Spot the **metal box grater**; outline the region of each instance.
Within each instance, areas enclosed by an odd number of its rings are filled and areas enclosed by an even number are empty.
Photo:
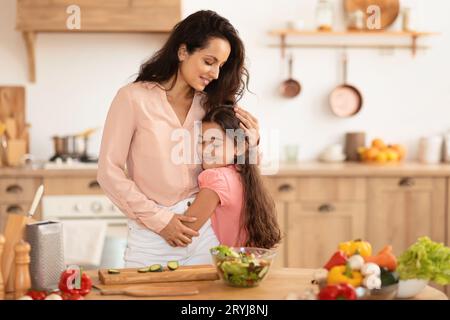
[[[65,270],[62,223],[55,221],[41,221],[39,222],[27,224],[26,229],[26,238],[31,247],[30,256],[30,275],[33,289],[38,290],[45,290],[49,291],[57,289],[61,273]]]

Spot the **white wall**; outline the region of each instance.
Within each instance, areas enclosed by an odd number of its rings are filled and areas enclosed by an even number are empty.
[[[345,131],[366,130],[369,139],[379,136],[390,142],[404,143],[410,150],[409,158],[415,158],[418,138],[423,135],[440,133],[450,129],[450,86],[448,78],[450,71],[450,25],[447,14],[450,10],[450,2],[446,0],[422,1],[423,28],[443,33],[435,39],[427,40],[432,46],[431,50],[412,58],[409,51],[397,51],[392,54],[383,54],[376,50],[350,50],[349,80],[364,93],[365,107],[356,117],[341,120],[330,113],[327,103],[328,94],[339,81],[339,50],[298,49],[294,50],[295,64],[294,76],[301,81],[303,88],[301,96],[292,100],[281,99],[277,94],[277,87],[286,75],[285,64],[281,61],[279,50],[266,46],[278,40],[267,35],[269,29],[284,26],[286,21],[298,18],[304,19],[307,27],[313,25],[315,0],[296,1],[292,0],[226,0],[183,0],[183,17],[200,9],[211,9],[228,18],[239,31],[246,46],[251,79],[250,88],[256,95],[247,94],[241,103],[259,118],[263,129],[280,130],[280,145],[298,143],[301,147],[301,160],[314,159],[329,143],[342,142]],[[15,0],[0,0],[0,85],[25,85],[27,89],[27,117],[32,126],[32,138],[31,151],[42,159],[50,157],[53,151],[51,135],[76,132],[103,124],[109,105],[117,89],[132,80],[140,64],[164,43],[165,36],[134,34],[38,34],[36,52],[37,83],[32,84],[27,81],[27,64],[25,48],[20,33],[15,30]],[[96,134],[90,148],[91,154],[96,154],[100,143],[100,134]],[[340,1],[335,3],[341,21]]]

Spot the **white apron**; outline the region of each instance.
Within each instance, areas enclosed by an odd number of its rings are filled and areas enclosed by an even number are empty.
[[[219,242],[211,226],[210,218],[199,231],[200,235],[192,238],[192,243],[185,247],[172,247],[158,234],[145,227],[138,224],[135,220],[128,219],[128,231],[127,246],[124,257],[126,268],[137,268],[149,266],[153,264],[160,264],[165,266],[168,261],[175,260],[181,265],[212,264],[213,262],[210,254],[209,249],[219,244]],[[192,202],[196,197],[192,197],[181,201],[173,206],[167,208],[172,212],[179,214],[183,214],[188,208],[187,202]]]

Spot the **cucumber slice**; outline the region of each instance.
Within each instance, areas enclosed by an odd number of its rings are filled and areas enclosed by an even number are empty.
[[[150,272],[162,272],[163,270],[163,269],[162,265],[158,264],[153,264],[155,265],[151,265],[149,269]]]
[[[137,270],[139,273],[146,273],[150,271],[150,268],[148,267],[143,267],[145,268],[141,268]]]
[[[269,267],[267,266],[266,266],[259,272],[258,276],[261,280],[262,279],[268,271]]]
[[[167,265],[168,269],[172,271],[176,270],[177,268],[178,270],[179,265],[178,261],[169,261]]]
[[[108,269],[108,274],[120,274],[120,270],[114,269]]]

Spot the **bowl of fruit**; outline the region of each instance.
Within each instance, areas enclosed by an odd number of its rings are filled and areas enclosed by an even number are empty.
[[[358,299],[365,300],[389,300],[395,298],[398,288],[399,277],[396,272],[397,264],[397,260],[395,256],[392,252],[392,246],[388,245],[383,248],[376,254],[372,256],[372,248],[370,243],[359,239],[340,243],[337,250],[331,257],[324,267],[316,270],[313,276],[313,283],[319,286],[319,292],[316,299],[323,300],[334,300],[339,299],[354,300]]]
[[[267,276],[276,253],[276,251],[268,249],[248,247],[229,247],[224,245],[220,245],[210,249],[210,252],[220,277],[226,284],[236,287],[254,287],[259,285]]]
[[[399,144],[386,144],[381,138],[377,138],[372,140],[371,145],[367,147],[360,147],[358,150],[360,160],[366,163],[381,164],[387,164],[398,163],[405,159],[406,155],[406,148]]]

